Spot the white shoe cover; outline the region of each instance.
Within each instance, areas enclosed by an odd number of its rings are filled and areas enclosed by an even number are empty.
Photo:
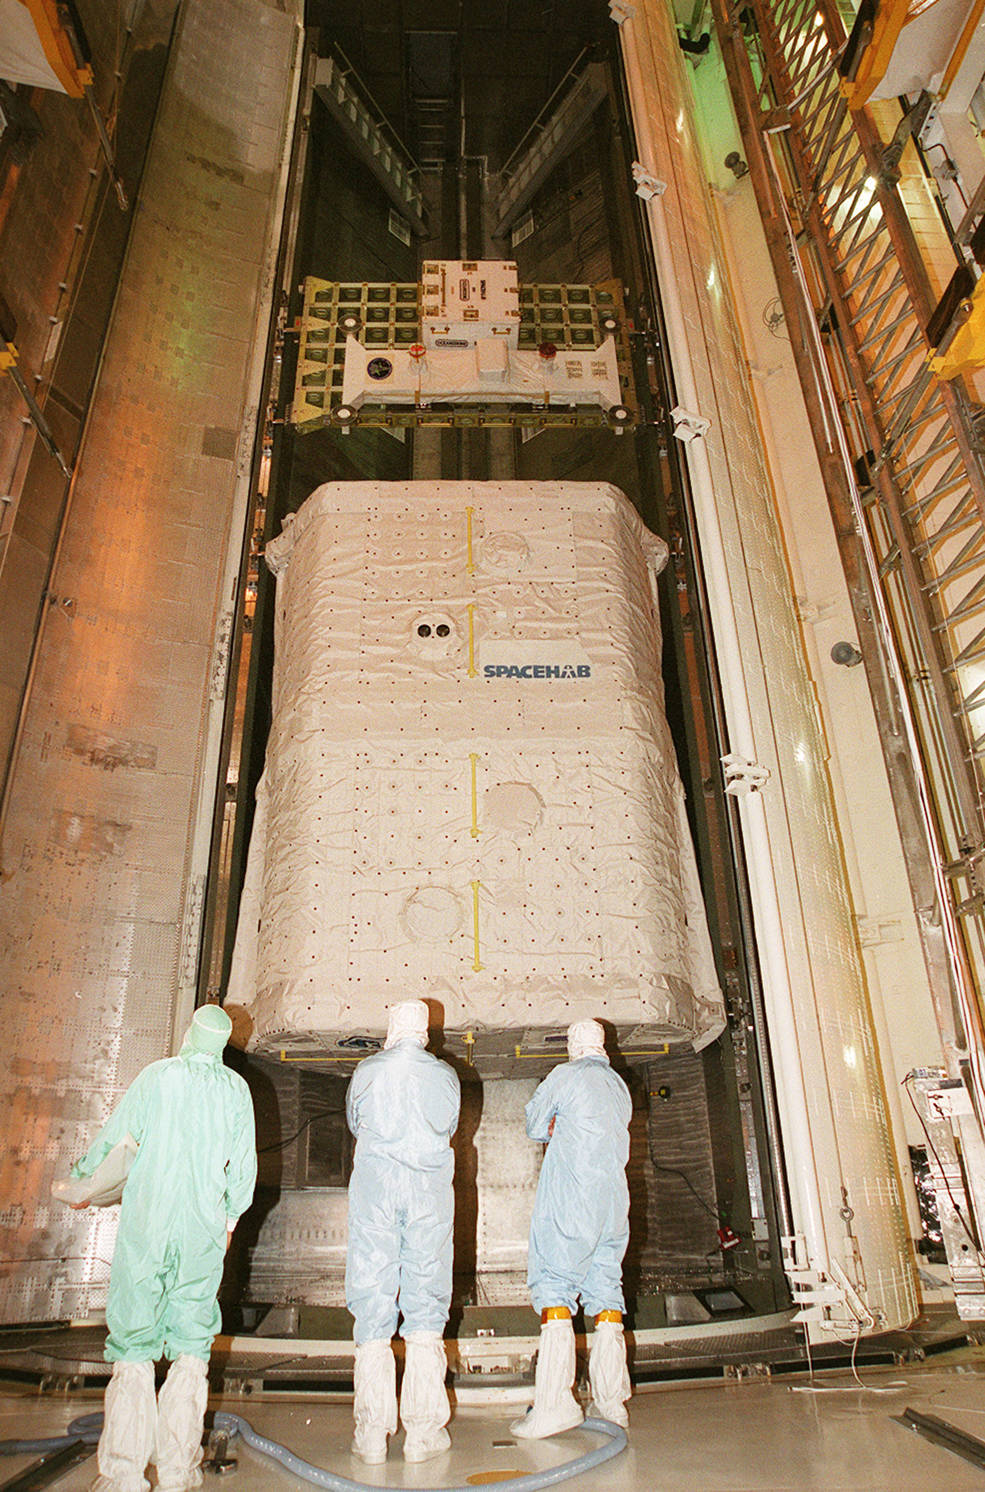
[[[354,1360],[354,1435],[351,1447],[352,1454],[369,1464],[382,1464],[387,1458],[387,1436],[396,1432],[397,1424],[396,1373],[394,1354],[389,1340],[375,1340],[356,1346]]]
[[[202,1485],[203,1477],[199,1468],[203,1457],[203,1428],[208,1395],[207,1364],[203,1359],[189,1355],[181,1355],[173,1362],[159,1394],[156,1457],[158,1485],[162,1492],[187,1492]]]
[[[450,1438],[444,1427],[450,1417],[450,1405],[445,1385],[447,1360],[442,1338],[437,1333],[413,1332],[405,1337],[405,1367],[400,1400],[400,1418],[406,1433],[403,1454],[406,1461],[419,1463],[450,1450]]]
[[[103,1427],[97,1448],[97,1466],[100,1474],[93,1486],[99,1492],[148,1492],[150,1484],[143,1474],[154,1449],[156,1422],[154,1367],[151,1362],[116,1362],[105,1394]]]
[[[535,1394],[532,1408],[525,1417],[512,1423],[510,1432],[519,1438],[544,1438],[575,1427],[583,1421],[583,1413],[572,1391],[575,1374],[575,1341],[572,1322],[563,1318],[548,1321],[542,1325],[535,1376]]]
[[[589,1362],[589,1379],[593,1403],[600,1417],[626,1428],[629,1422],[625,1404],[631,1393],[631,1384],[628,1372],[623,1322],[603,1321],[596,1324],[592,1339]]]

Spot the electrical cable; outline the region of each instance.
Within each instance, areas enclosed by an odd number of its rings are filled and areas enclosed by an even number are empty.
[[[324,1110],[310,1115],[295,1133],[285,1139],[257,1149],[258,1155],[281,1149],[293,1143],[311,1123],[318,1119],[328,1117],[339,1117],[339,1111],[333,1110]]]
[[[956,189],[961,197],[966,208],[969,204],[967,196],[962,187],[958,170],[956,164],[949,154],[943,142],[935,141],[920,145],[920,150],[925,154],[934,149],[941,149],[943,156],[943,164],[946,173],[946,177]]]
[[[852,1339],[850,1368],[854,1384],[821,1384],[815,1382],[815,1371],[810,1346],[809,1333],[805,1323],[804,1328],[804,1343],[808,1366],[809,1380],[807,1384],[791,1385],[789,1391],[795,1393],[833,1393],[856,1392],[860,1389],[870,1393],[898,1393],[910,1387],[904,1379],[888,1385],[870,1385],[861,1380],[856,1367],[856,1358],[861,1336],[862,1322],[855,1322],[855,1332]]]
[[[651,1162],[655,1170],[678,1176],[685,1184],[705,1211],[716,1220],[720,1227],[725,1223],[720,1212],[707,1203],[697,1190],[687,1175],[681,1170],[658,1163],[653,1158],[651,1153]]]
[[[260,1434],[241,1416],[217,1410],[213,1417],[214,1427],[232,1438],[238,1435],[249,1448],[277,1462],[293,1475],[305,1481],[333,1492],[364,1492],[370,1484],[360,1482],[307,1462],[288,1448]],[[584,1420],[579,1428],[607,1436],[607,1442],[561,1465],[510,1478],[497,1483],[502,1492],[533,1492],[537,1489],[554,1486],[591,1470],[618,1456],[627,1448],[628,1438],[624,1429],[606,1420],[592,1417]],[[45,1439],[0,1441],[0,1455],[48,1454],[83,1440],[88,1445],[98,1440],[103,1418],[102,1413],[94,1413],[72,1420],[65,1435]],[[435,1488],[432,1492],[473,1492],[470,1485]]]
[[[766,302],[761,313],[761,319],[764,325],[774,339],[789,341],[789,337],[781,333],[779,329],[786,323],[779,297],[775,296]]]

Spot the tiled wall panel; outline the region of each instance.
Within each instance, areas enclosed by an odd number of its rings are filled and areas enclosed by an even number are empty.
[[[72,1212],[49,1202],[50,1184],[83,1150],[116,1098],[141,1067],[171,1051],[191,845],[216,639],[235,504],[238,463],[248,459],[253,439],[251,371],[256,343],[266,335],[263,293],[278,230],[278,190],[291,106],[298,29],[293,7],[256,0],[189,0],[179,23],[85,446],[82,453],[14,774],[4,838],[0,915],[0,1000],[9,1045],[0,1091],[12,1141],[0,1156],[0,1320],[83,1315],[103,1302],[113,1216]]]

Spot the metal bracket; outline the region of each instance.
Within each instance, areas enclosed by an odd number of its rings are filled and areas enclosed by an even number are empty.
[[[936,1416],[919,1413],[911,1408],[906,1408],[902,1416],[894,1416],[896,1422],[910,1429],[935,1444],[956,1454],[981,1469],[985,1469],[985,1443]]]
[[[661,196],[666,192],[667,183],[654,175],[639,162],[634,162],[632,166],[632,174],[635,184],[635,194],[645,201],[649,201],[655,197]]]
[[[751,762],[737,753],[731,753],[721,758],[724,772],[726,794],[734,796],[747,796],[762,789],[771,776],[769,769],[757,763]]]
[[[723,1377],[728,1380],[743,1381],[770,1379],[772,1375],[772,1368],[768,1363],[762,1362],[723,1363],[722,1371]]]
[[[636,6],[627,0],[609,0],[609,14],[611,19],[620,25],[635,16]]]
[[[209,1441],[207,1458],[201,1463],[202,1471],[214,1475],[222,1475],[235,1471],[238,1463],[236,1458],[227,1456],[229,1437],[228,1431],[224,1429],[218,1429],[213,1431]]]
[[[806,1242],[802,1235],[782,1238],[784,1272],[791,1287],[794,1305],[799,1309],[793,1320],[838,1330],[872,1327],[874,1318],[842,1269],[833,1260],[829,1274],[807,1261]]]
[[[671,411],[671,416],[674,422],[674,437],[685,443],[689,443],[693,440],[705,436],[711,427],[711,420],[695,412],[689,411],[680,406],[676,406]]]
[[[899,164],[904,148],[910,138],[918,138],[925,126],[935,97],[925,89],[900,121],[889,144],[883,149],[880,174],[882,183],[890,191],[900,180]]]
[[[198,966],[199,942],[205,898],[205,877],[200,875],[195,877],[189,890],[182,931],[179,972],[179,980],[182,986],[194,985]]]
[[[936,1199],[942,1237],[959,1319],[981,1321],[985,1316],[985,1261],[975,1242],[974,1227],[980,1216],[974,1191],[975,1167],[968,1149],[980,1151],[981,1144],[976,1117],[966,1112],[971,1105],[969,1092],[962,1081],[950,1078],[942,1068],[919,1068],[907,1075],[905,1083],[926,1130],[929,1180]]]
[[[211,669],[209,696],[210,702],[215,703],[224,697],[226,685],[227,672],[233,632],[234,616],[231,608],[224,611],[219,620]]]
[[[27,419],[32,423],[44,447],[56,462],[65,478],[71,479],[72,471],[57,445],[53,434],[31,390],[17,366],[18,354],[16,346],[11,339],[0,340],[0,373],[6,372],[17,388],[29,412]]]

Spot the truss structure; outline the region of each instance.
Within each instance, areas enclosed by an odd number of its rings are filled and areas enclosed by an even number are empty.
[[[291,422],[301,433],[340,423],[346,339],[354,334],[368,350],[405,349],[421,342],[421,292],[418,283],[342,283],[306,278],[302,311],[295,329],[300,338]],[[599,347],[609,335],[615,337],[621,398],[618,428],[631,428],[639,419],[633,382],[629,335],[619,281],[589,285],[533,284],[520,286],[519,349],[531,351],[546,343],[580,352]],[[452,401],[402,407],[369,401],[345,417],[344,426],[404,427],[506,425],[534,429],[546,426],[613,426],[613,420],[598,405],[548,405],[497,400],[491,391],[488,403],[456,404]]]

